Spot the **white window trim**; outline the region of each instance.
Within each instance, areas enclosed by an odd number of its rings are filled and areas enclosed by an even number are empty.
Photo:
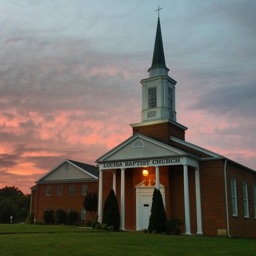
[[[74,185],[70,185],[69,188],[69,196],[74,196],[75,194],[75,186]],[[74,189],[71,189],[72,188]]]
[[[148,88],[148,107],[149,109],[156,108],[157,106],[157,88],[155,87],[150,87],[152,88]],[[150,90],[154,90],[154,94],[152,98],[151,96],[153,95],[150,95]]]
[[[64,188],[60,185],[58,186],[57,187],[57,196],[62,196],[62,188]]]
[[[244,212],[244,216],[245,218],[249,218],[249,206],[248,191],[248,183],[244,181],[243,184],[243,198]]]
[[[254,185],[253,189],[254,203],[254,216],[256,220],[256,185]]]
[[[86,220],[86,211],[83,207],[81,210],[81,220]]]
[[[87,185],[82,185],[82,195],[85,196],[87,195],[88,188]],[[85,187],[86,189],[85,190],[87,191],[84,191],[84,189]]]
[[[231,195],[232,211],[232,216],[237,217],[238,217],[238,212],[237,197],[236,181],[236,179],[232,178],[231,181]]]
[[[47,185],[46,190],[46,196],[51,196],[51,186],[49,185]]]

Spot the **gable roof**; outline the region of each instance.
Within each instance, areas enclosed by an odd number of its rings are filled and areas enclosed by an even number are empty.
[[[227,158],[226,157],[216,153],[209,150],[196,145],[179,139],[175,137],[171,136],[170,138],[171,142],[172,145],[184,151],[197,157],[202,161],[204,160],[215,159],[224,159],[228,161],[228,163],[238,166],[241,168],[254,174],[256,174],[256,171],[250,168],[232,160]]]
[[[143,159],[152,158],[176,156],[187,155],[187,153],[174,147],[138,133],[136,133],[120,144],[96,160],[97,163],[116,161],[120,161],[134,159]]]
[[[37,180],[36,183],[58,182],[63,182],[86,181],[90,182],[99,180],[98,179],[98,168],[92,165],[91,165],[84,163],[71,160],[64,160],[59,164],[44,175]]]
[[[170,139],[172,145],[181,150],[190,154],[194,155],[195,157],[202,158],[210,158],[208,157],[217,158],[223,158],[223,156],[206,149],[196,145],[183,140],[179,139],[175,137],[171,136]]]
[[[68,161],[79,167],[84,170],[88,172],[97,177],[98,177],[98,168],[96,166],[80,162],[79,162],[72,160],[66,160]]]

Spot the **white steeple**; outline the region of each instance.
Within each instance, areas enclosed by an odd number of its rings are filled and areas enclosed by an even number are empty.
[[[146,122],[159,120],[163,120],[176,121],[175,98],[175,86],[177,82],[167,75],[169,70],[166,66],[161,32],[160,19],[158,16],[157,28],[155,40],[154,51],[153,55],[152,64],[148,71],[149,73],[149,78],[141,80],[142,88],[142,104],[141,121]]]

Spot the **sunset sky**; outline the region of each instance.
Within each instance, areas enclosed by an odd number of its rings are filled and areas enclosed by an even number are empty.
[[[37,179],[65,159],[70,159],[95,165],[96,159],[132,135],[132,130],[129,124],[140,122],[141,100],[141,89],[140,80],[148,77],[147,70],[151,65],[157,20],[157,5],[163,7],[160,14],[166,64],[170,70],[169,75],[177,81],[176,92],[177,121],[187,127],[186,140],[240,163],[252,169],[256,169],[256,14],[256,1],[252,0],[157,0],[132,0],[128,1],[108,0],[91,1],[85,0],[0,0],[0,188],[7,186],[16,186],[27,194]]]

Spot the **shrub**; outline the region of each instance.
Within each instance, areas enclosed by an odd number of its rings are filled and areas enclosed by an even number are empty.
[[[109,226],[108,229],[108,231],[114,231],[114,227],[113,226]]]
[[[179,226],[183,224],[182,223],[178,218],[174,218],[174,219],[167,220],[166,225],[166,234],[176,235],[180,234],[181,230],[180,232]]]
[[[108,226],[113,226],[115,231],[118,231],[120,227],[120,216],[117,199],[113,189],[112,189],[109,194],[104,204],[103,215],[103,224],[105,224]]]
[[[92,220],[88,220],[86,223],[87,228],[88,227],[92,227],[93,225],[93,221]]]
[[[97,230],[101,230],[102,226],[100,223],[97,223],[95,226],[96,231]]]
[[[56,212],[56,220],[57,224],[65,224],[67,220],[67,216],[66,212],[62,209],[58,209]]]
[[[54,214],[53,210],[48,208],[48,209],[45,210],[43,215],[44,223],[47,224],[54,224]]]
[[[161,233],[165,232],[166,228],[166,220],[167,222],[166,214],[161,193],[160,190],[159,190],[155,188],[153,195],[153,200],[152,204],[151,213],[149,221],[149,225],[148,229],[151,234],[154,230],[154,233]]]
[[[92,222],[92,228],[95,229],[96,225],[101,224],[96,220]]]
[[[98,198],[97,193],[90,193],[92,192],[88,193],[84,199],[83,204],[85,210],[89,212],[90,212],[91,216],[91,219],[94,219],[95,217],[96,211],[97,213],[98,202]]]
[[[75,211],[70,211],[68,214],[67,219],[67,223],[70,225],[75,225],[73,224],[77,223],[78,219],[78,213]]]

